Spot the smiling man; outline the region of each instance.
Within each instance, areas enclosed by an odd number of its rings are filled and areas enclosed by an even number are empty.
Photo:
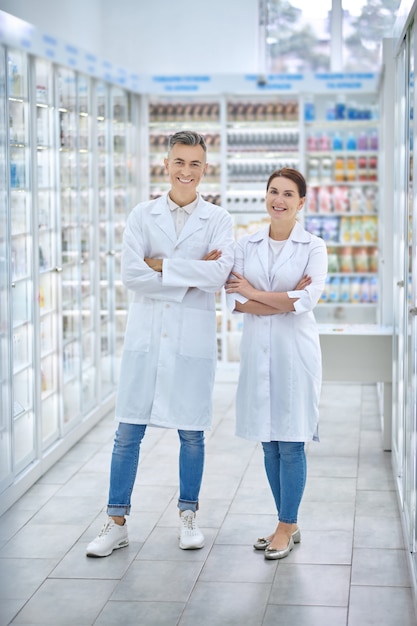
[[[198,549],[204,546],[204,537],[196,522],[204,462],[204,431],[211,427],[212,395],[217,355],[215,293],[222,288],[232,267],[234,248],[231,217],[224,209],[204,201],[196,190],[207,168],[205,140],[200,134],[190,131],[182,131],[171,136],[165,166],[170,182],[170,191],[157,199],[139,204],[129,215],[123,240],[122,261],[122,281],[133,296],[128,317],[116,405],[117,428],[111,462],[110,485],[107,510],[108,518],[99,534],[87,547],[87,556],[109,556],[113,550],[129,545],[125,516],[130,514],[132,493],[137,473],[140,446],[147,427],[177,428],[180,442],[179,463],[179,491],[178,506],[180,514],[179,548],[184,549]]]

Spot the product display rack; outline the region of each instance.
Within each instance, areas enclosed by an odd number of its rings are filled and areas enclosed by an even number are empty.
[[[267,217],[265,207],[265,188],[268,177],[275,169],[286,167],[300,168],[300,148],[299,144],[300,130],[298,97],[291,96],[285,97],[273,98],[257,97],[227,99],[227,141],[226,164],[227,171],[226,186],[226,206],[234,217],[237,239],[260,228]]]
[[[158,197],[169,189],[169,181],[165,170],[164,159],[167,154],[169,136],[182,129],[193,130],[203,134],[207,145],[208,157],[208,166],[207,171],[199,187],[202,197],[208,201],[218,205],[222,204],[224,181],[223,155],[224,147],[224,102],[218,98],[188,98],[180,99],[167,97],[163,99],[150,99],[148,107],[149,123],[149,180],[150,198]],[[226,356],[224,341],[224,304],[221,291],[216,296],[217,322],[217,344],[219,361],[226,361]]]
[[[293,94],[219,96],[213,99],[194,96],[179,98],[156,96],[149,101],[149,160],[150,196],[155,197],[169,188],[163,164],[168,136],[181,128],[194,128],[208,137],[209,163],[214,151],[216,177],[207,177],[201,187],[203,195],[227,208],[233,217],[236,239],[259,229],[268,222],[265,206],[265,184],[271,172],[285,166],[297,168],[305,174],[308,184],[307,204],[301,218],[307,230],[324,238],[328,246],[329,260],[329,277],[321,300],[314,312],[319,322],[342,321],[356,323],[375,323],[377,316],[379,288],[378,227],[378,110],[376,94],[351,94],[348,107],[342,94],[338,99],[334,93],[309,97]],[[237,361],[242,319],[227,312],[224,300],[218,294],[219,359],[224,362]]]
[[[0,355],[1,411],[0,434],[0,487],[5,504],[21,483],[17,477],[34,478],[70,446],[113,405],[127,311],[127,294],[120,281],[120,259],[122,235],[128,211],[139,201],[136,149],[138,126],[139,97],[117,86],[12,47],[0,46],[0,62],[5,70],[6,81],[0,85],[5,96],[0,106],[0,124],[5,131],[0,147],[4,157],[0,166],[5,210],[0,212],[0,286],[1,298]]]
[[[207,145],[208,155],[208,168],[200,187],[201,194],[207,200],[215,204],[221,204],[222,170],[222,137],[223,115],[221,102],[219,98],[190,98],[182,100],[168,98],[161,100],[149,100],[149,161],[150,195],[151,199],[157,197],[170,188],[164,165],[164,159],[167,154],[169,136],[181,129],[190,129],[203,134]]]
[[[225,205],[233,217],[236,240],[261,228],[269,222],[265,207],[265,187],[269,176],[274,170],[284,167],[300,168],[300,135],[299,102],[298,95],[281,96],[272,97],[260,96],[244,96],[228,98],[227,102],[226,201]],[[238,361],[240,339],[242,327],[242,316],[229,314],[224,305],[224,315],[226,322],[225,349],[228,361]]]
[[[378,172],[379,125],[376,98],[356,96],[355,103],[351,100],[347,106],[343,97],[336,100],[318,96],[305,105],[305,171],[309,186],[305,214],[305,226],[309,231],[322,237],[327,242],[329,259],[329,274],[323,295],[315,313],[319,322],[339,321],[375,323],[377,318],[379,272],[378,245]]]
[[[268,175],[272,170],[285,165],[297,167],[299,163],[299,110],[297,97],[261,98],[243,96],[230,98],[220,97],[210,99],[191,97],[179,100],[168,97],[151,99],[149,105],[150,197],[156,197],[169,188],[163,164],[169,135],[182,128],[194,129],[204,135],[208,146],[208,171],[200,187],[203,197],[212,202],[226,207],[233,216],[236,238],[259,228],[265,219],[264,198],[264,188]],[[232,321],[227,313],[223,294],[217,295],[218,323],[218,353],[220,361],[225,362],[236,358],[234,345]]]

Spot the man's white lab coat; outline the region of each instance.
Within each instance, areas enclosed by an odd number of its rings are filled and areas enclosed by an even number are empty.
[[[177,239],[172,217],[165,194],[158,199],[142,203],[135,207],[128,217],[123,241],[122,264],[122,279],[125,286],[134,293],[129,310],[116,405],[116,419],[122,422],[154,425],[189,430],[203,430],[211,427],[211,400],[217,357],[215,293],[222,288],[233,265],[234,246],[231,217],[224,209],[200,199]],[[144,261],[145,257],[164,259],[162,274],[151,269]],[[215,261],[202,261],[203,257],[214,248],[222,251],[221,257]]]

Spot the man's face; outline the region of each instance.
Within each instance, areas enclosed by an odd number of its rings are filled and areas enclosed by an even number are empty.
[[[164,161],[165,167],[168,174],[171,186],[171,190],[170,195],[173,200],[182,199],[192,201],[196,196],[198,186],[207,169],[206,154],[201,145],[193,146],[182,144],[175,144],[172,149],[168,157]]]

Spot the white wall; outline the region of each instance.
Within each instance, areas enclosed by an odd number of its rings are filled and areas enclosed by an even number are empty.
[[[259,71],[258,54],[258,0],[207,0],[201,1],[175,0],[0,0],[0,9],[26,20],[45,31],[139,74],[212,73],[255,73]]]
[[[24,20],[38,27],[44,32],[87,50],[102,55],[102,37],[101,0],[70,0],[66,1],[58,0],[0,0],[0,9]]]

